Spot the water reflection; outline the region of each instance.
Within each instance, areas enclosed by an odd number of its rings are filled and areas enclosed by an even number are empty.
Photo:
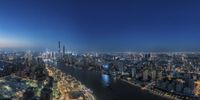
[[[110,85],[110,79],[109,75],[105,74],[102,74],[101,77],[102,81],[102,85],[105,87],[109,87]]]
[[[67,67],[57,66],[63,71],[65,71],[65,73],[71,75],[82,82],[85,85],[93,91],[95,96],[96,96],[97,100],[150,100],[148,99],[157,100],[168,100],[157,96],[147,93],[149,92],[141,91],[139,88],[122,81],[118,80],[113,80],[112,76],[110,76],[105,72],[103,73],[91,71],[85,70],[81,70],[77,68],[71,67]]]

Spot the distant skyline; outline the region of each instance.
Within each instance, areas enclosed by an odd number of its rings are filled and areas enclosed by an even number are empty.
[[[57,1],[53,0],[1,0],[0,3],[0,48],[39,48],[46,49],[44,48],[57,49],[58,40],[65,45],[67,49],[78,50],[101,51],[200,51],[200,1],[198,0],[61,0]]]

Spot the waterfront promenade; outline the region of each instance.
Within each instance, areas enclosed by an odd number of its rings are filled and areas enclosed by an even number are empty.
[[[58,90],[61,94],[58,99],[59,100],[63,100],[78,99],[83,100],[81,99],[86,100],[95,100],[95,98],[92,93],[93,92],[89,91],[91,89],[86,88],[86,86],[84,85],[79,81],[70,75],[67,75],[60,70],[54,67],[51,67],[46,65],[45,67],[48,73],[48,75],[53,77],[57,82],[57,86]],[[76,96],[73,95],[80,95],[78,96],[74,97]]]

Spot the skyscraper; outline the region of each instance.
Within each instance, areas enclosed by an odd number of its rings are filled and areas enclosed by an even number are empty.
[[[163,75],[162,71],[160,71],[156,74],[158,74],[158,80],[162,80],[163,76],[162,73]]]
[[[148,72],[149,74],[148,70],[144,70],[143,73],[143,81],[149,80],[148,79]]]
[[[136,68],[132,68],[131,70],[132,74],[133,79],[136,75]]]
[[[65,53],[65,45],[63,45],[63,56]]]
[[[156,70],[152,70],[151,73],[151,78],[152,80],[156,80]]]
[[[61,51],[61,44],[59,40],[58,42],[58,53],[62,52]]]

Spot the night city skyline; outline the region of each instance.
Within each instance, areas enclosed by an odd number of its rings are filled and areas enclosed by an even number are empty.
[[[0,100],[200,100],[200,44],[200,0],[0,0]]]
[[[48,48],[55,49],[54,45],[59,41],[66,45],[66,48],[85,50],[83,49],[94,50],[98,50],[100,49],[109,51],[196,51],[200,50],[199,46],[200,40],[200,21],[199,19],[200,15],[199,11],[200,9],[199,5],[200,1],[194,0],[190,1],[186,0],[162,0],[164,1],[156,0],[144,0],[136,1],[132,0],[122,1],[123,0],[109,1],[105,0],[101,1],[91,1],[93,0],[79,1],[74,0],[72,1],[38,1],[32,0],[28,1],[22,0],[16,1],[12,0],[6,1],[0,1],[0,48]]]

